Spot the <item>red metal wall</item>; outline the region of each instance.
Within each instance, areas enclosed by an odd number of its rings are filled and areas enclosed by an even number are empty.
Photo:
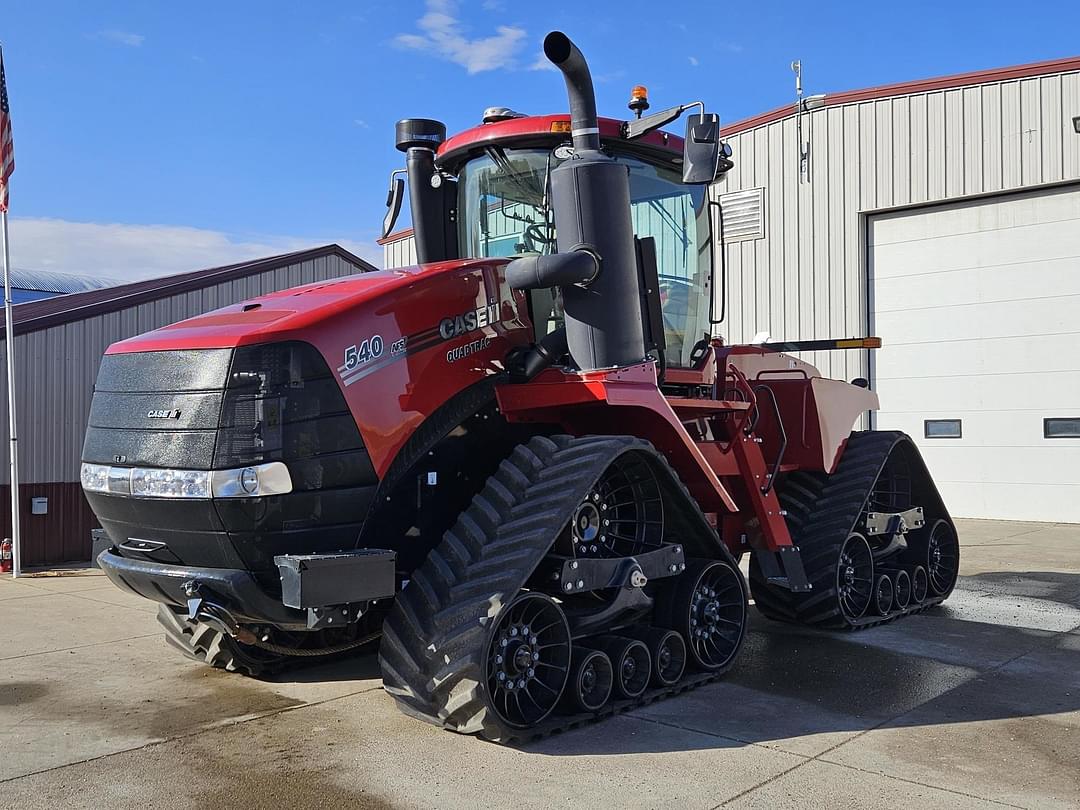
[[[100,526],[84,498],[80,483],[65,482],[61,483],[33,483],[20,485],[21,565],[25,568],[69,562],[88,561],[91,555],[90,530]],[[0,489],[0,511],[3,536],[11,537],[10,505],[10,487],[4,484]],[[44,515],[31,515],[31,498],[40,496],[48,497],[48,513]]]

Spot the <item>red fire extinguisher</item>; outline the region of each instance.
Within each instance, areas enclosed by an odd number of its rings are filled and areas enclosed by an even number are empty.
[[[8,573],[12,572],[13,563],[12,562],[12,553],[13,547],[11,538],[4,538],[0,545],[0,573]]]

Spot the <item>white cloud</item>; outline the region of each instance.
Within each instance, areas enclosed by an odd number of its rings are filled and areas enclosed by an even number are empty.
[[[359,127],[365,129],[370,129],[370,125],[363,119],[356,118],[358,119],[354,119],[354,124]]]
[[[140,47],[145,40],[145,36],[140,34],[114,29],[109,29],[98,32],[95,37],[111,41],[119,44],[131,47]]]
[[[407,49],[433,52],[447,60],[464,67],[469,74],[498,69],[516,67],[519,44],[526,36],[526,30],[513,26],[497,26],[495,35],[471,39],[466,36],[466,30],[455,15],[456,3],[452,0],[426,0],[427,12],[416,22],[420,33],[399,34],[395,39],[398,45]]]
[[[691,66],[697,67],[700,64],[698,58],[694,56],[688,56],[688,60]]]
[[[212,267],[294,251],[334,242],[378,266],[382,263],[381,248],[374,244],[334,238],[267,237],[263,236],[242,237],[219,231],[183,226],[88,223],[46,218],[17,218],[11,218],[11,258],[13,267],[95,275],[124,280],[142,279]]]

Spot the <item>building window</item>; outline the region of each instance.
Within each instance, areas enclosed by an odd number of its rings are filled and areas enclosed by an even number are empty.
[[[957,439],[962,438],[962,423],[960,419],[934,419],[930,420],[924,420],[924,435],[926,439],[949,438],[953,438]]]
[[[1080,417],[1073,417],[1071,418],[1046,418],[1043,420],[1044,428],[1044,438],[1080,438]]]

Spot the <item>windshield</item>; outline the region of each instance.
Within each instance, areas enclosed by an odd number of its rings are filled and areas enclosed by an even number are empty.
[[[616,154],[614,159],[629,166],[632,220],[635,236],[655,238],[668,366],[686,366],[694,343],[710,331],[711,269],[710,230],[706,187],[683,185],[678,171],[653,165],[632,157]],[[464,257],[506,257],[555,252],[555,231],[546,194],[548,172],[561,162],[550,150],[490,150],[468,162],[459,174],[459,242]],[[546,323],[537,324],[541,333],[556,327],[561,320],[561,311],[553,292],[540,291],[533,295],[533,311],[538,321],[544,321],[544,313],[549,313]]]

